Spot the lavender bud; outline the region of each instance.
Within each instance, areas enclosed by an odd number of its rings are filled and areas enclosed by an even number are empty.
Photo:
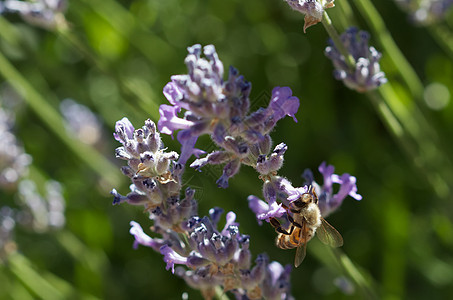
[[[379,61],[382,55],[373,47],[368,47],[369,34],[364,31],[358,31],[355,27],[351,27],[346,32],[341,35],[341,40],[348,52],[351,54],[355,61],[354,69],[352,69],[347,65],[345,57],[340,53],[331,40],[329,40],[330,46],[326,47],[325,54],[328,58],[332,60],[335,69],[334,72],[334,77],[338,80],[342,80],[346,86],[359,92],[364,92],[378,88],[381,85],[387,82],[385,75],[380,69]]]

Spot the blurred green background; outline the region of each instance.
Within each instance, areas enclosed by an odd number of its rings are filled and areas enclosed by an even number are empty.
[[[453,201],[450,162],[453,146],[453,107],[450,96],[453,91],[452,18],[430,26],[415,26],[393,1],[374,1],[385,27],[375,31],[361,5],[364,1],[344,1],[328,11],[339,32],[352,25],[371,32],[371,44],[384,53],[380,64],[396,94],[389,100],[403,125],[415,123],[411,140],[417,152],[426,153],[425,160],[412,156],[405,141],[392,134],[368,96],[349,90],[332,76],[332,64],[323,54],[328,36],[321,23],[303,32],[303,15],[293,11],[282,0],[144,0],[140,1],[80,0],[70,2],[65,16],[70,25],[68,30],[45,30],[28,24],[15,14],[0,16],[1,86],[2,107],[12,106],[15,117],[14,132],[33,161],[28,176],[41,190],[45,180],[52,179],[61,183],[66,204],[66,224],[62,230],[40,233],[15,226],[14,241],[18,250],[5,256],[0,264],[0,299],[68,299],[91,298],[114,299],[180,299],[185,292],[192,300],[202,296],[166,269],[161,255],[148,248],[132,249],[133,238],[129,233],[129,221],[136,220],[145,228],[152,224],[140,208],[126,205],[112,206],[111,188],[126,194],[130,183],[119,169],[124,163],[114,158],[114,149],[120,145],[112,137],[115,121],[127,116],[137,128],[147,119],[158,120],[158,106],[166,101],[161,91],[172,75],[186,73],[184,62],[187,46],[214,44],[225,67],[233,65],[252,83],[252,107],[266,106],[273,86],[289,86],[301,101],[296,124],[289,117],[281,120],[272,136],[275,144],[286,142],[286,163],[280,173],[299,187],[303,182],[301,175],[305,168],[312,168],[319,183],[323,181],[316,169],[323,160],[335,166],[337,174],[349,173],[357,177],[361,203],[347,197],[340,209],[328,219],[344,236],[343,251],[368,280],[367,287],[383,299],[446,299],[453,296]],[[196,188],[200,214],[206,214],[209,208],[219,206],[237,213],[242,232],[250,235],[253,256],[263,252],[283,264],[293,263],[294,251],[281,250],[274,246],[275,232],[267,223],[259,227],[245,200],[250,193],[261,197],[261,182],[253,170],[243,167],[226,190],[217,189],[215,181],[221,171],[213,168],[202,173],[186,172],[187,184]],[[309,243],[307,257],[302,265],[292,273],[292,292],[296,299],[360,299],[369,297],[350,279],[353,289],[347,295],[334,284],[336,278],[349,275],[317,240]],[[60,104],[67,97],[86,106],[98,116],[101,132],[97,144],[85,144],[64,127]],[[388,31],[421,82],[421,90],[405,81],[407,73],[401,72],[399,58],[384,50]],[[0,190],[0,206],[18,207],[18,191],[14,189]],[[413,111],[414,105],[431,127],[424,132],[415,128],[426,128]],[[179,143],[164,135],[166,147],[179,152]],[[208,139],[201,139],[198,148],[209,147]]]

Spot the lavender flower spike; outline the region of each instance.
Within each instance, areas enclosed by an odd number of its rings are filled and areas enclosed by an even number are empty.
[[[321,186],[314,180],[313,173],[308,169],[305,170],[303,175],[306,184],[314,186],[319,198],[319,202],[318,204],[323,217],[326,217],[339,208],[346,197],[350,196],[356,200],[360,201],[363,197],[357,193],[356,178],[346,173],[340,176],[334,173],[334,167],[323,162],[318,169],[323,176],[323,185]],[[336,194],[333,193],[333,184],[339,184],[340,188]]]
[[[8,188],[12,189],[16,187],[21,178],[25,176],[28,171],[28,167],[32,161],[32,157],[24,152],[24,150],[17,139],[12,130],[14,123],[14,115],[0,107],[0,188]]]
[[[127,161],[129,165],[122,168],[122,172],[132,180],[131,191],[127,196],[123,196],[114,189],[111,192],[114,197],[114,204],[125,202],[136,205],[144,205],[148,209],[152,209],[166,202],[169,197],[178,196],[181,186],[180,177],[182,166],[174,162],[178,157],[177,152],[165,152],[163,148],[163,144],[160,138],[160,134],[156,130],[156,126],[151,120],[147,120],[142,128],[135,130],[131,123],[126,117],[116,123],[114,136],[123,146],[116,149],[116,157]]]
[[[277,87],[273,89],[270,102],[267,108],[259,108],[256,112],[249,113],[251,84],[245,80],[234,67],[229,69],[229,75],[227,81],[223,80],[224,67],[212,45],[208,45],[203,48],[199,44],[188,48],[189,53],[185,60],[188,70],[188,75],[176,75],[171,77],[172,81],[165,86],[163,92],[171,105],[161,105],[158,127],[161,132],[167,134],[172,134],[177,131],[177,138],[181,145],[181,155],[178,162],[184,165],[193,153],[196,156],[202,154],[202,150],[194,149],[198,137],[204,134],[209,134],[218,149],[194,161],[190,166],[199,170],[207,164],[224,164],[223,174],[217,181],[218,187],[227,188],[229,179],[239,172],[241,165],[245,164],[253,167],[263,176],[278,170],[282,164],[284,151],[276,146],[274,153],[270,154],[272,143],[269,134],[273,129],[278,121],[286,116],[292,117],[297,122],[295,115],[299,108],[299,99],[293,95],[290,87]],[[184,111],[183,117],[177,116]],[[201,57],[202,49],[205,57]]]
[[[334,0],[319,0],[321,1],[315,0],[285,0],[291,8],[305,15],[304,22],[305,20],[304,29],[304,34],[307,28],[320,22],[321,22],[323,15],[325,9],[330,8],[334,6]]]
[[[227,214],[226,223],[223,229],[218,229],[217,224],[221,210],[216,208],[210,210],[210,217],[201,218],[194,216],[186,221],[182,222],[180,227],[181,233],[188,239],[180,239],[179,235],[169,229],[161,231],[162,239],[154,239],[145,234],[137,223],[131,222],[131,232],[136,238],[134,246],[140,244],[151,247],[156,250],[156,246],[162,245],[158,251],[162,254],[166,264],[166,268],[182,278],[192,287],[200,290],[206,299],[211,299],[216,286],[222,286],[224,291],[231,291],[242,298],[246,296],[250,299],[285,299],[290,296],[289,291],[289,278],[291,267],[287,265],[284,269],[278,262],[269,263],[266,255],[258,255],[255,266],[251,267],[249,244],[249,237],[241,234],[238,229],[239,224],[235,222],[235,214],[231,212]],[[277,284],[279,289],[268,289],[268,284]],[[155,222],[154,228],[158,228],[160,222]]]
[[[333,75],[338,80],[342,80],[346,86],[359,92],[364,92],[375,89],[381,85],[387,82],[385,75],[380,69],[379,61],[382,55],[373,47],[368,46],[368,42],[370,38],[369,32],[359,31],[355,27],[351,27],[346,32],[341,35],[341,40],[347,51],[351,54],[355,61],[355,68],[351,69],[348,65],[344,56],[339,51],[331,40],[329,40],[330,46],[326,47],[325,54],[328,58],[332,60],[335,69]]]
[[[184,166],[173,161],[179,156],[173,152],[164,152],[163,144],[153,122],[148,120],[142,128],[135,130],[126,117],[116,123],[114,138],[124,145],[116,150],[116,157],[128,161],[128,166],[122,169],[123,173],[132,179],[131,192],[126,196],[121,195],[115,190],[111,190],[114,197],[114,204],[124,202],[136,205],[143,205],[153,223],[150,228],[159,238],[152,237],[145,233],[139,223],[131,222],[130,233],[135,237],[134,248],[140,245],[147,246],[162,254],[168,270],[183,278],[192,287],[200,290],[206,299],[212,299],[216,288],[221,286],[225,292],[230,291],[237,297],[243,299],[291,299],[289,292],[290,266],[283,267],[277,262],[270,263],[266,255],[262,254],[257,257],[255,265],[250,262],[252,257],[249,247],[250,237],[240,233],[235,212],[228,212],[223,228],[218,227],[223,210],[219,208],[209,209],[209,216],[198,217],[194,190],[188,187],[182,192],[182,177]],[[278,161],[286,146],[279,145],[272,160]],[[211,159],[215,161],[223,159],[217,154],[212,154]],[[278,289],[268,289],[269,284],[277,285]],[[232,165],[231,173],[236,169]],[[268,164],[274,166],[279,162]],[[223,174],[227,177],[232,174]],[[220,70],[220,66],[215,67]]]

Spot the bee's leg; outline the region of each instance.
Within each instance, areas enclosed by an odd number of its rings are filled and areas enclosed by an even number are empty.
[[[282,203],[281,202],[282,208],[283,208],[287,211],[288,219],[292,222],[291,220],[293,219],[289,219],[290,217],[289,213],[288,212],[294,213],[297,214],[301,212],[301,209],[298,209],[290,208]],[[300,200],[295,200],[300,202],[303,203]],[[300,205],[304,206],[306,205],[302,204]]]
[[[280,222],[275,218],[270,218],[270,224],[275,228],[276,232],[281,233],[287,235],[291,235],[294,229],[294,226],[291,226],[291,230],[289,232],[282,227]]]
[[[290,223],[291,223],[295,226],[299,228],[302,228],[302,225],[298,224],[291,215],[287,214],[287,217]]]

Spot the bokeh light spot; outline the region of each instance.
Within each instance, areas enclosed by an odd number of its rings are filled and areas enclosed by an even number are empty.
[[[424,94],[424,99],[428,107],[434,110],[440,110],[446,107],[448,104],[450,100],[450,93],[447,87],[444,85],[440,83],[435,82],[430,84],[426,87]]]

